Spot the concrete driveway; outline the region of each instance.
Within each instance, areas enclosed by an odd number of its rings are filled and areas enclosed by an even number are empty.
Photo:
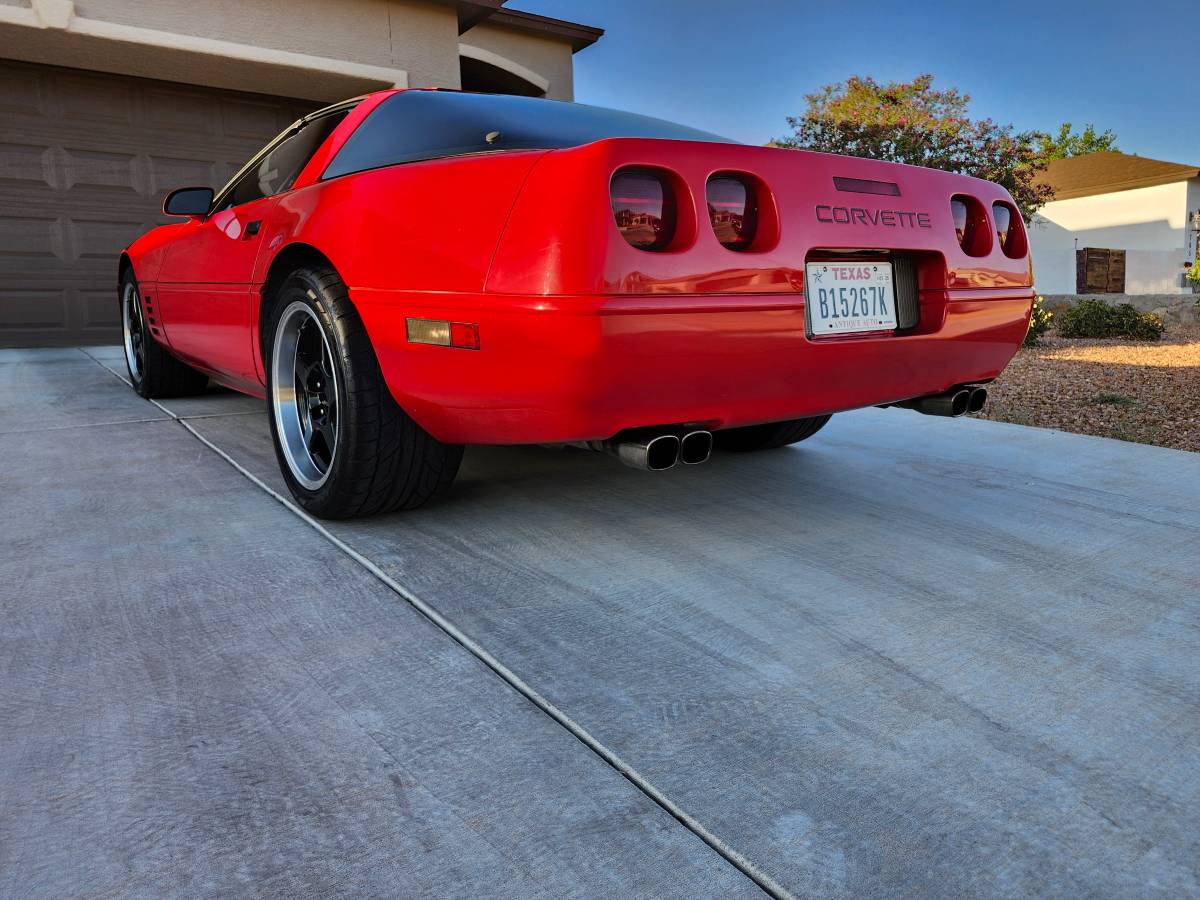
[[[581,896],[1200,896],[1200,455],[980,421],[942,421],[895,409],[843,415],[803,446],[659,475],[625,469],[603,456],[529,448],[472,449],[449,500],[412,514],[316,526],[285,504],[261,404],[226,392],[154,406],[139,399],[114,375],[124,369],[114,347],[87,350],[0,351],[0,598],[0,896],[266,894],[541,897]]]

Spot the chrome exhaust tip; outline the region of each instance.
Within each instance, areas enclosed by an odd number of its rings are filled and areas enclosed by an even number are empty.
[[[959,417],[970,411],[971,395],[971,390],[960,388],[940,394],[916,398],[895,404],[902,407],[913,409],[924,414],[930,415],[952,417]],[[986,400],[986,391],[983,396]]]
[[[985,387],[976,386],[969,389],[968,411],[971,413],[977,413],[982,411],[987,400],[988,393]]]
[[[962,389],[951,392],[948,391],[949,403],[948,407],[949,411],[942,414],[954,417],[960,417],[969,411],[971,394],[969,390]]]
[[[674,467],[680,458],[681,440],[675,435],[665,434],[643,440],[623,441],[615,444],[615,454],[622,463],[631,467],[651,471],[664,471]]]
[[[714,441],[712,433],[706,430],[698,430],[685,433],[681,439],[679,456],[680,462],[686,465],[696,465],[706,462],[710,458]]]

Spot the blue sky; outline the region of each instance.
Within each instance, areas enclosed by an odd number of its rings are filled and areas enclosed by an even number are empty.
[[[510,7],[602,27],[608,32],[597,44],[576,55],[576,100],[656,115],[755,144],[787,132],[785,117],[803,110],[803,96],[820,85],[858,74],[899,81],[927,71],[935,74],[935,86],[959,88],[972,96],[971,112],[1025,129],[1051,130],[1064,121],[1116,130],[1120,150],[1200,166],[1200,2],[1176,0],[1064,2],[1060,0],[989,2],[868,2],[861,0],[510,0]]]

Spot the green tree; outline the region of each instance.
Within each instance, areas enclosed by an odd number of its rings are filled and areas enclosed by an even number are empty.
[[[1035,134],[1039,153],[1047,160],[1077,156],[1100,151],[1117,151],[1116,136],[1111,129],[1098,133],[1092,124],[1087,124],[1082,133],[1072,132],[1072,123],[1064,122],[1055,135],[1039,132]]]
[[[854,77],[806,96],[806,110],[800,115],[786,119],[793,133],[773,141],[776,146],[850,155],[930,167],[978,177],[999,183],[1009,191],[1026,219],[1050,198],[1051,188],[1034,180],[1045,167],[1045,160],[1037,151],[1034,132],[1016,132],[1011,125],[999,125],[990,119],[974,120],[968,114],[969,96],[954,89],[938,90],[933,87],[933,76],[925,73],[908,82],[880,84],[870,77]]]

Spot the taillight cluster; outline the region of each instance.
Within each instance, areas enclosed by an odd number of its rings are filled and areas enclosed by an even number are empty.
[[[1007,203],[997,202],[992,205],[992,217],[994,222],[998,244],[1005,255],[1011,258],[1021,258],[1025,256],[1027,251],[1024,233],[1021,223],[1020,215]]]
[[[650,168],[625,168],[614,174],[610,187],[612,210],[618,229],[627,242],[639,249],[652,251],[666,249],[674,239],[676,227],[676,197],[666,174]]]
[[[984,256],[991,252],[993,232],[997,243],[1004,254],[1011,258],[1023,258],[1027,251],[1026,242],[1019,214],[1007,203],[1000,202],[992,203],[991,218],[994,228],[989,227],[987,215],[982,205],[974,198],[964,195],[955,195],[950,202],[952,218],[957,238],[964,251],[971,256]]]
[[[990,252],[990,238],[983,209],[980,203],[973,198],[965,195],[956,195],[950,200],[951,210],[956,236],[964,252],[972,256],[983,256]]]
[[[717,239],[724,247],[734,250],[747,250],[753,243],[758,229],[758,199],[754,188],[746,178],[733,173],[721,173],[709,178],[706,187],[706,198],[710,222]]]
[[[630,245],[643,251],[664,251],[690,244],[696,228],[694,209],[686,184],[667,170],[641,166],[619,168],[610,181],[611,210],[619,232]],[[718,242],[727,249],[738,251],[769,249],[778,239],[778,220],[767,188],[757,177],[737,172],[718,172],[708,178],[704,191],[710,226]],[[987,256],[992,251],[993,238],[1003,253],[1010,258],[1023,258],[1029,250],[1020,216],[1008,202],[994,202],[989,213],[977,199],[964,193],[952,196],[949,206],[957,239],[964,252],[973,257]],[[874,186],[886,183],[841,178],[856,190],[871,186],[865,193],[885,193]]]
[[[666,171],[647,167],[626,167],[617,171],[609,184],[612,213],[619,232],[632,247],[649,251],[668,250],[689,239],[695,228],[691,202],[684,183]],[[722,172],[711,175],[704,190],[710,225],[718,241],[726,248],[737,251],[757,249],[771,229],[763,227],[764,186],[751,176],[733,172]]]

